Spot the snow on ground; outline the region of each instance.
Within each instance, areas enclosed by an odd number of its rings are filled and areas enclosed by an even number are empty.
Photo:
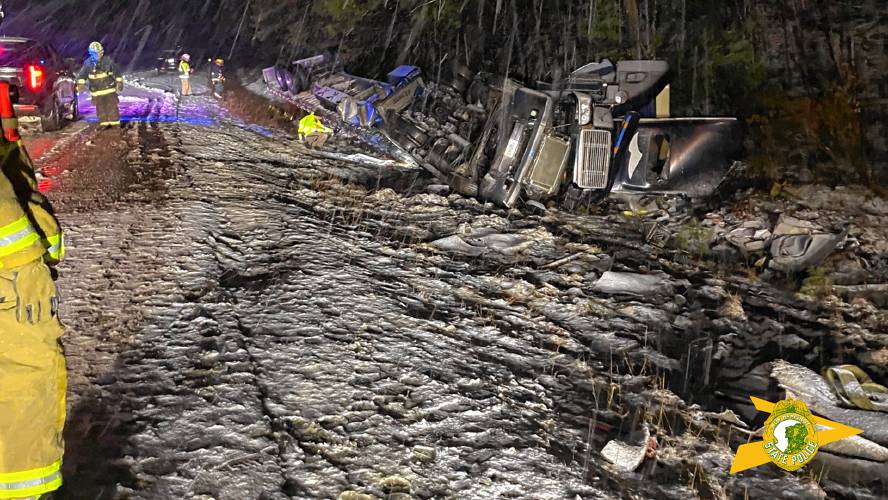
[[[734,478],[726,474],[731,450],[700,412],[663,390],[662,374],[675,373],[674,390],[690,384],[689,394],[712,393],[702,379],[682,370],[691,341],[718,331],[749,347],[781,316],[781,335],[818,343],[836,329],[836,310],[790,300],[774,287],[739,274],[661,258],[619,215],[526,214],[494,209],[463,197],[384,190],[393,166],[351,161],[360,151],[342,140],[321,155],[296,143],[286,131],[251,124],[206,95],[178,98],[166,77],[137,76],[121,100],[126,129],[99,132],[92,127],[66,149],[41,155],[37,163],[53,181],[49,193],[69,234],[69,258],[60,269],[71,381],[64,498],[404,498],[600,498],[618,496],[686,498],[701,494],[739,495],[773,484],[800,497],[820,487],[771,470]],[[658,429],[663,455],[634,474],[620,472],[597,455],[608,439],[628,437],[644,420]],[[609,270],[657,272],[656,288],[639,297],[600,294],[593,283]],[[879,311],[841,308],[837,314],[856,314],[855,325],[871,343]],[[746,309],[743,319],[720,314],[728,293],[743,293]],[[744,374],[757,359],[738,357],[722,361]],[[706,485],[691,477],[705,470]]]

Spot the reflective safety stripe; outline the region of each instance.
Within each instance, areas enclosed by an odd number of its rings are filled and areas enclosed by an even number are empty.
[[[100,126],[120,125],[121,122],[119,120],[117,121],[112,121],[100,122]]]
[[[24,498],[41,495],[58,489],[62,485],[61,460],[49,466],[28,471],[0,474],[0,499]]]
[[[24,249],[40,240],[40,236],[35,230],[27,217],[23,217],[4,227],[0,228],[0,257],[10,255]]]
[[[90,93],[92,97],[101,96],[110,94],[115,93],[117,92],[116,88],[109,88],[111,89],[107,89],[96,91],[91,91]]]
[[[78,84],[82,84],[81,85],[86,83],[86,80],[84,79],[78,79],[77,82]]]
[[[92,79],[101,79],[106,78],[110,76],[112,76],[112,74],[108,72],[102,72],[100,73],[93,73],[89,74],[89,78]]]
[[[57,234],[59,235],[49,236],[43,240],[43,244],[51,260],[60,261],[65,257],[65,249],[63,234]]]
[[[117,77],[116,80],[118,82],[122,82],[123,80],[123,78],[121,77]]]

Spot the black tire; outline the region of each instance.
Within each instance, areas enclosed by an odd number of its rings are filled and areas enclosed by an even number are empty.
[[[41,115],[41,127],[44,132],[52,132],[60,129],[62,120],[57,99],[53,97],[49,104],[47,109]]]
[[[487,84],[480,80],[473,80],[468,89],[466,99],[469,104],[479,104],[486,105],[487,103],[490,88]]]
[[[287,79],[285,77],[283,73],[286,70],[276,69],[275,76],[277,80],[278,85],[281,91],[285,92],[288,91]]]
[[[471,69],[464,65],[457,65],[454,70],[454,74],[455,78],[460,78],[465,80],[470,81],[474,79],[475,73]]]
[[[65,121],[72,123],[76,122],[80,119],[79,106],[77,95],[75,95],[69,109],[70,113],[65,113],[64,117],[70,114],[70,118],[64,118],[62,121],[63,125]]]
[[[74,99],[72,105],[72,117],[71,122],[79,121],[81,117],[79,109],[79,101],[77,96],[75,93]]]
[[[298,65],[293,72],[293,85],[290,91],[292,95],[296,95],[301,92],[308,90],[310,86],[310,75],[309,70]]]
[[[460,78],[456,78],[450,83],[450,87],[454,89],[460,96],[464,95],[468,87],[468,83],[464,80]]]

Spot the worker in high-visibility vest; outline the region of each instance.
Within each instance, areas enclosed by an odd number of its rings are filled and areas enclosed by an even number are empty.
[[[332,132],[332,130],[328,128],[318,119],[314,113],[310,113],[302,118],[299,123],[298,129],[299,139],[309,146],[323,146]]]
[[[97,115],[100,126],[104,128],[120,127],[119,101],[118,92],[123,91],[123,77],[116,65],[109,56],[105,55],[102,45],[98,42],[92,42],[88,48],[89,56],[77,74],[77,89],[79,90],[88,83],[91,99],[96,108]]]
[[[181,81],[181,96],[188,96],[192,95],[192,90],[190,81],[190,77],[193,70],[190,64],[190,55],[186,53],[181,56],[179,67],[179,77]]]
[[[0,113],[3,135],[0,139],[0,154],[3,167],[0,171],[0,499],[42,498],[59,488],[62,482],[63,428],[65,422],[66,368],[60,339],[64,330],[58,315],[58,295],[51,268],[63,258],[65,251],[60,226],[47,199],[38,191],[34,170],[20,140],[9,94],[9,83],[0,82]]]

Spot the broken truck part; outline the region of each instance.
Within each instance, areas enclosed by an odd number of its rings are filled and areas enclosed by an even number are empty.
[[[600,201],[609,195],[677,195],[700,199],[714,193],[741,154],[742,131],[736,118],[674,118],[669,116],[669,67],[666,62],[653,60],[612,62],[608,60],[585,65],[563,79],[527,87],[510,80],[456,66],[443,81],[424,83],[418,67],[402,66],[389,73],[387,83],[340,73],[327,55],[293,62],[294,71],[313,74],[310,94],[319,105],[335,112],[344,122],[361,127],[378,127],[403,153],[459,193],[510,208],[527,201],[546,202],[558,200],[570,210],[582,204]],[[267,86],[280,93],[282,87],[305,89],[303,85],[294,86],[282,68],[268,68],[263,72]]]

